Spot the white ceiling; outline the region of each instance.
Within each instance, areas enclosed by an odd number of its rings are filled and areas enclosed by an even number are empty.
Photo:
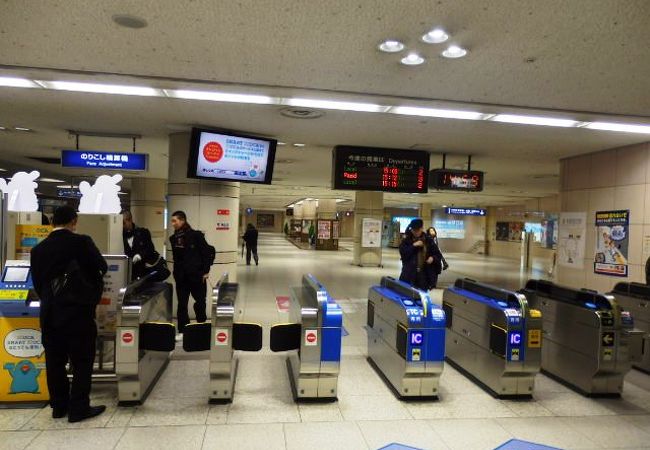
[[[502,105],[584,112],[563,114],[583,120],[603,114],[634,115],[636,121],[646,121],[650,106],[650,26],[650,4],[647,0],[483,1],[350,1],[302,2],[280,0],[225,2],[198,0],[192,2],[154,1],[80,1],[25,2],[8,0],[0,8],[0,75],[144,85],[167,88],[189,87],[209,89],[211,82],[238,92],[365,99],[390,104],[432,99],[488,103],[493,111]],[[280,147],[273,187],[243,185],[242,206],[279,208],[301,197],[353,198],[352,193],[330,191],[331,146],[345,144],[424,149],[451,154],[447,166],[461,165],[468,153],[474,155],[473,168],[486,171],[487,188],[483,194],[386,195],[386,204],[415,204],[422,202],[491,205],[517,202],[557,192],[558,159],[564,157],[648,140],[644,135],[363,113],[329,111],[320,119],[300,120],[283,117],[279,107],[9,88],[0,87],[0,126],[29,126],[35,133],[0,132],[0,160],[34,166],[27,156],[58,156],[58,149],[75,146],[66,129],[142,134],[137,149],[152,154],[150,177],[167,177],[167,134],[199,124],[235,129],[277,137],[284,142],[306,142],[306,148]],[[428,46],[417,41],[420,35],[435,25],[443,25],[452,35],[452,40],[470,49],[467,58],[452,61],[436,56],[444,46]],[[399,57],[376,52],[377,42],[389,37],[398,38],[430,59],[421,68],[399,66]],[[111,21],[112,14],[128,13],[144,17],[150,26],[140,30],[121,28]],[[81,148],[131,149],[130,141],[81,138]],[[43,171],[71,176],[60,168],[40,166]]]

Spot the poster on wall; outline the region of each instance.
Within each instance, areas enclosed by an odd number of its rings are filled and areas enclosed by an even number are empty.
[[[628,276],[629,220],[629,210],[617,210],[615,211],[602,211],[596,212],[595,220],[596,230],[596,249],[594,261],[594,273],[611,276],[626,277]]]
[[[496,225],[496,234],[495,239],[501,241],[507,241],[509,238],[509,223],[507,222],[497,222]]]
[[[558,265],[568,267],[579,269],[583,268],[585,253],[586,231],[586,218],[587,216],[585,212],[561,212],[558,227]]]
[[[52,230],[52,227],[47,225],[16,225],[15,230],[15,259],[25,260],[29,260],[31,249],[46,238]]]
[[[318,220],[317,227],[317,238],[320,239],[325,240],[329,240],[331,237],[331,221],[327,220]]]
[[[257,228],[261,229],[265,229],[274,228],[275,226],[275,215],[273,214],[258,213],[257,216]]]
[[[523,237],[524,223],[520,222],[508,222],[509,228],[508,241],[521,241]]]
[[[336,239],[335,240],[339,239],[340,235],[340,222],[338,221],[333,221],[332,224],[332,239]]]
[[[558,221],[557,217],[552,217],[542,221],[542,230],[541,241],[542,247],[549,249],[553,249],[557,248],[558,238]]]
[[[369,218],[363,218],[362,223],[362,239],[361,246],[364,248],[379,248],[381,245],[381,241],[382,221],[377,219]]]
[[[439,219],[435,219],[433,224],[436,229],[438,238],[453,239],[465,239],[465,224],[463,220]]]

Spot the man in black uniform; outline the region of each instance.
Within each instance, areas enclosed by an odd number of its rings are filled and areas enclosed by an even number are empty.
[[[177,211],[172,214],[171,224],[175,231],[170,238],[174,260],[173,273],[176,284],[176,289],[178,302],[177,317],[179,333],[183,333],[185,327],[190,321],[188,313],[188,305],[190,293],[194,299],[194,309],[197,321],[202,322],[207,321],[206,310],[206,299],[207,289],[206,282],[209,276],[210,269],[214,259],[214,248],[207,243],[203,233],[192,228],[187,221],[186,214],[182,211]]]
[[[90,407],[91,380],[94,362],[97,331],[95,320],[95,309],[101,298],[103,287],[103,277],[107,270],[107,264],[90,237],[76,234],[77,214],[74,209],[65,205],[55,210],[52,221],[54,228],[48,237],[31,250],[31,264],[34,287],[41,300],[40,316],[43,345],[45,350],[47,379],[53,418],[68,417],[68,422],[76,422],[99,415],[106,409],[105,405]],[[65,366],[69,361],[74,376],[70,387]]]
[[[132,279],[136,280],[148,274],[147,265],[151,266],[156,263],[160,255],[155,249],[149,229],[138,227],[134,223],[131,211],[123,211],[123,234],[124,252],[132,260]]]
[[[253,255],[256,265],[258,265],[259,261],[257,249],[258,241],[258,231],[253,224],[249,223],[247,226],[247,230],[243,236],[243,239],[246,244],[246,264],[249,265],[251,264],[251,254]]]

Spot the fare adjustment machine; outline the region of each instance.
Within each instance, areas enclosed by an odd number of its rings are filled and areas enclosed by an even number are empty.
[[[49,400],[46,379],[44,350],[41,343],[41,334],[39,320],[40,309],[38,301],[30,302],[37,299],[33,286],[29,262],[8,260],[5,265],[0,282],[0,405],[42,404]]]
[[[390,277],[383,277],[379,286],[370,287],[368,301],[368,361],[388,384],[397,396],[401,398],[425,397],[438,398],[438,382],[444,366],[445,340],[445,315],[440,306],[433,304],[428,294]]]

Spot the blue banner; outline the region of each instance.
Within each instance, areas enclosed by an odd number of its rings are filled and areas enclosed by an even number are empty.
[[[61,157],[61,167],[84,168],[107,170],[147,171],[148,155],[141,153],[130,153],[76,150],[62,150]]]
[[[461,215],[482,216],[486,216],[486,210],[481,208],[474,208],[452,207],[446,207],[446,213],[450,215]]]

